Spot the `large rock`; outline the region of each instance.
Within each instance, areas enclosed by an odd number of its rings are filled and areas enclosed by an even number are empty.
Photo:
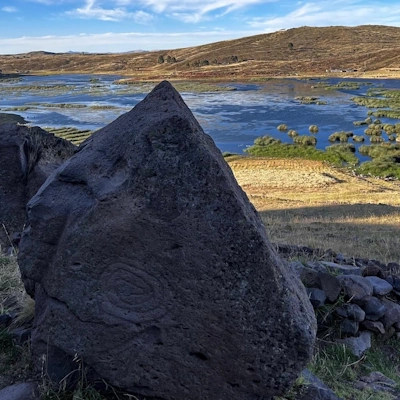
[[[76,147],[71,143],[55,136],[37,127],[28,127],[15,124],[0,124],[0,248],[8,247],[14,233],[22,232],[26,217],[26,204],[53,171],[74,153]]]
[[[168,82],[163,82],[132,110],[90,137],[75,155],[56,171],[29,203],[29,225],[22,237],[19,259],[22,273],[30,293],[36,297],[36,318],[31,340],[35,358],[47,357],[47,368],[54,378],[60,379],[73,368],[72,358],[77,354],[99,375],[110,383],[138,395],[171,400],[229,399],[233,400],[266,399],[286,391],[311,357],[316,328],[314,313],[299,280],[277,255],[268,241],[263,224],[210,137],[205,134],[180,96]]]

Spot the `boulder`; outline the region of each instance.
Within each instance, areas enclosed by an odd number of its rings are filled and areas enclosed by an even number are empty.
[[[53,171],[74,153],[76,146],[65,140],[57,137],[37,127],[30,127],[13,124],[0,124],[0,243],[0,247],[4,249],[11,245],[12,239],[15,234],[22,231],[25,223],[26,215],[26,204]]]
[[[36,299],[36,313],[32,337],[33,355],[38,364],[44,355],[47,370],[53,379],[61,379],[74,368],[73,361],[75,354],[104,380],[137,396],[176,400],[224,399],[239,400],[267,399],[283,393],[289,388],[312,355],[316,329],[315,317],[304,288],[291,269],[276,253],[269,241],[261,220],[210,137],[206,135],[175,89],[167,82],[162,82],[132,110],[97,132],[81,145],[79,151],[58,169],[29,202],[28,225],[21,238],[19,259],[22,275],[28,291]]]

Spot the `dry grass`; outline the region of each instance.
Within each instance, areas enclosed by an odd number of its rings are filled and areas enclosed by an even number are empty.
[[[132,76],[137,80],[145,80],[158,81],[164,79],[174,80],[179,79],[233,80],[238,79],[262,79],[266,77],[299,76],[339,76],[400,77],[399,65],[400,55],[399,51],[400,31],[399,27],[365,25],[356,27],[333,26],[329,27],[303,27],[208,44],[189,48],[137,53],[107,54],[82,54],[33,52],[24,54],[0,56],[0,63],[5,73],[104,73]],[[158,59],[160,55],[174,57],[177,62],[159,64]],[[208,65],[202,62],[207,61]]]
[[[330,249],[350,257],[359,257],[375,259],[385,262],[400,262],[400,250],[397,243],[400,232],[400,181],[387,181],[371,177],[359,177],[352,175],[350,171],[337,169],[316,161],[235,157],[228,161],[239,183],[259,212],[266,226],[272,241],[277,243],[309,246],[315,248]]]

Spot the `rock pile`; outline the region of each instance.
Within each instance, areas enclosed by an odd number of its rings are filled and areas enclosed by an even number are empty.
[[[8,248],[13,240],[19,241],[18,235],[23,229],[26,217],[26,205],[28,201],[37,191],[51,173],[55,169],[73,154],[76,149],[74,145],[43,130],[38,127],[28,127],[15,124],[0,124],[0,247],[3,251]]]
[[[99,376],[111,384],[137,395],[160,399],[190,400],[217,399],[243,400],[266,399],[286,392],[312,355],[316,327],[314,313],[303,286],[269,243],[261,220],[210,137],[205,134],[180,96],[168,82],[163,82],[131,111],[96,133],[48,179],[29,203],[28,225],[20,243],[19,262],[26,289],[36,299],[36,313],[32,336],[32,350],[39,367],[42,359],[51,377],[60,380],[77,367],[72,361],[77,354]]]
[[[298,261],[291,264],[306,287],[311,302],[316,311],[328,305],[329,310],[319,322],[319,330],[330,328],[338,326],[339,341],[348,345],[357,356],[361,356],[370,346],[372,333],[387,338],[396,334],[400,337],[400,276],[400,265],[395,263],[386,265],[378,261],[353,258],[348,260],[339,255],[333,262],[323,261],[309,261],[304,265]]]

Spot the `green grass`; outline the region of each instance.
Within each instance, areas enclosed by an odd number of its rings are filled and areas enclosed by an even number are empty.
[[[350,157],[347,153],[332,151],[327,152],[313,148],[315,147],[292,144],[277,143],[273,143],[268,145],[255,145],[246,149],[247,153],[253,156],[273,157],[282,158],[299,158],[311,160],[324,161],[331,163],[338,166],[341,166],[349,162],[357,161],[354,155]]]

